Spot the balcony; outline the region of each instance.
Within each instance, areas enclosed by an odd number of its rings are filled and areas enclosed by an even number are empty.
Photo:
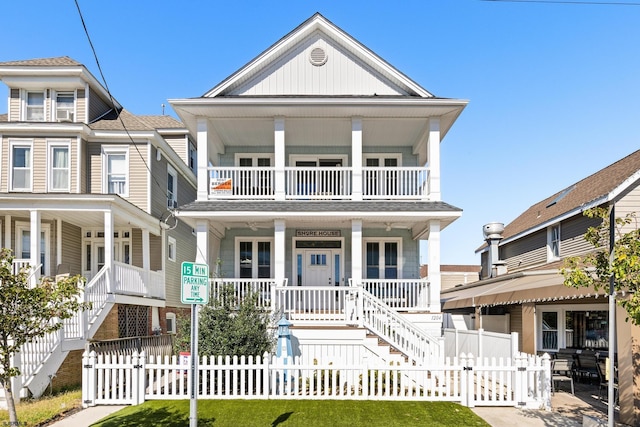
[[[361,169],[362,174],[355,179],[355,171],[349,167],[286,167],[280,171],[273,167],[208,167],[210,178],[208,196],[210,200],[233,199],[238,200],[257,199],[276,200],[278,194],[284,194],[285,200],[356,200],[360,198],[364,200],[429,200],[429,169],[425,167],[365,167]],[[355,182],[362,182],[358,186]]]

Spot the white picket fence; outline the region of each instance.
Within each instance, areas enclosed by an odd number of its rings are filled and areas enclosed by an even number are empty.
[[[548,354],[541,357],[521,353],[512,359],[484,359],[463,355],[459,358],[447,359],[443,365],[423,366],[408,364],[373,364],[364,359],[360,365],[331,363],[321,363],[272,357],[268,353],[261,357],[202,357],[198,364],[199,384],[197,389],[198,399],[318,399],[395,400],[452,401],[467,406],[510,406],[550,409],[550,360]],[[83,356],[83,406],[134,404],[156,399],[189,399],[191,388],[190,359],[181,360],[174,356],[160,360],[137,353],[125,356],[98,355],[86,352]]]

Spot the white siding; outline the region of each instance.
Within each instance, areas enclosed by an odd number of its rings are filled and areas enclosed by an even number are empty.
[[[252,79],[238,87],[230,95],[375,95],[406,95],[406,92],[382,77],[365,64],[358,60],[343,48],[323,34],[315,33],[257,75]],[[326,51],[328,59],[324,65],[320,66],[313,65],[309,60],[310,52],[317,47],[321,47]]]

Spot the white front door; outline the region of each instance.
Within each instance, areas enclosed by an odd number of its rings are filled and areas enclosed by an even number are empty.
[[[328,286],[333,285],[332,276],[332,254],[331,250],[313,249],[304,251],[303,259],[305,260],[305,268],[303,272],[303,285],[310,286]]]

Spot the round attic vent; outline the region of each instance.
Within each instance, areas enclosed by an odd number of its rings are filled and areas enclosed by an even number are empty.
[[[323,48],[319,47],[315,47],[311,52],[309,58],[311,63],[316,66],[321,66],[325,64],[327,60],[327,56],[326,52]]]

